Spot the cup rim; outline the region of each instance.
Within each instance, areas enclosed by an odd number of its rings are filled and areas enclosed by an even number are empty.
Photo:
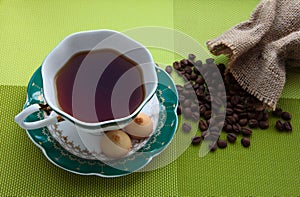
[[[150,52],[145,46],[133,39],[123,33],[108,29],[103,29],[99,30],[94,30],[82,31],[70,34],[60,41],[58,45],[47,55],[42,64],[42,68],[41,70],[42,76],[48,76],[45,72],[44,66],[49,59],[51,55],[57,50],[62,47],[63,44],[68,40],[80,34],[98,33],[105,32],[109,32],[114,34],[118,34],[138,45],[145,50],[145,54],[147,54],[150,61],[148,63],[152,65],[153,77],[154,75],[153,81],[154,85],[149,94],[145,97],[143,101],[134,112],[129,115],[125,117],[99,122],[93,123],[95,122],[85,122],[78,119],[65,112],[54,104],[45,90],[45,85],[48,85],[45,81],[45,77],[43,77],[44,86],[43,90],[46,103],[58,114],[79,126],[85,128],[99,129],[100,128],[112,128],[106,130],[113,130],[111,129],[121,128],[127,125],[142,109],[151,98],[152,98],[156,91],[158,85],[158,81],[157,76],[155,71],[156,65]],[[87,130],[88,133],[94,133],[99,131]]]

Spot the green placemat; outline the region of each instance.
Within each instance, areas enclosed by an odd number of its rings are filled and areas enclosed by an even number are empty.
[[[72,32],[95,29],[114,29],[120,31],[141,26],[161,26],[177,29],[193,37],[204,47],[207,39],[215,37],[232,26],[247,19],[259,0],[238,1],[234,0],[212,0],[137,1],[133,0],[119,1],[91,1],[87,2],[79,1],[16,1],[0,0],[0,92],[0,115],[1,119],[0,130],[0,196],[32,196],[87,196],[91,195],[100,196],[218,196],[246,195],[257,196],[300,196],[300,139],[299,122],[300,116],[299,73],[295,72],[288,72],[288,80],[281,99],[278,104],[286,110],[292,112],[294,131],[290,134],[277,132],[272,128],[264,131],[254,130],[251,147],[245,150],[239,143],[230,145],[224,150],[219,150],[202,158],[198,158],[199,147],[189,147],[177,160],[166,166],[157,170],[145,172],[139,172],[123,177],[109,179],[93,176],[80,176],[65,171],[55,166],[46,159],[42,153],[29,139],[25,132],[13,122],[13,117],[21,110],[25,100],[27,82],[46,56],[59,41]],[[171,64],[175,58],[158,49],[150,49],[156,62]],[[159,162],[159,156],[153,162]],[[271,119],[272,126],[276,119]],[[220,57],[218,61],[226,61]],[[172,154],[172,151],[166,153]]]

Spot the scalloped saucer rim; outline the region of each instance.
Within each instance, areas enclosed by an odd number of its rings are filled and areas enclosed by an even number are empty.
[[[146,145],[142,148],[142,152],[135,153],[127,158],[121,159],[115,162],[112,166],[108,166],[100,161],[98,160],[89,160],[80,158],[70,153],[61,146],[53,137],[49,132],[47,128],[45,128],[34,130],[26,130],[26,132],[32,142],[41,149],[43,153],[49,161],[60,168],[73,173],[83,175],[94,175],[102,177],[117,177],[127,175],[139,170],[147,165],[152,159],[154,157],[160,154],[172,141],[178,125],[178,117],[176,113],[178,102],[178,95],[173,81],[163,69],[156,67],[157,76],[160,76],[162,81],[166,81],[169,83],[167,87],[163,86],[157,89],[156,94],[161,105],[165,107],[165,114],[162,116],[167,116],[167,111],[172,118],[164,117],[168,125],[164,125],[162,122],[158,123],[163,125],[152,137]],[[35,84],[36,80],[40,80],[41,76],[39,76],[41,67],[39,67],[30,79],[27,91],[27,98],[23,108],[26,108],[29,104],[38,103],[41,98],[41,95],[33,95],[38,91],[42,92],[43,88],[38,86],[43,84]],[[38,118],[42,119],[42,113],[37,113],[28,117],[28,122]],[[121,166],[125,168],[121,170],[117,169]],[[170,101],[166,103],[162,103],[166,100]]]

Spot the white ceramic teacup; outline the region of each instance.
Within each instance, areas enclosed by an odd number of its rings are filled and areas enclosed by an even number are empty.
[[[35,112],[39,111],[42,107],[38,104],[34,104],[26,108],[15,117],[15,121],[24,129],[35,129],[51,125],[57,123],[59,119],[62,119],[76,125],[76,127],[82,129],[82,131],[93,134],[100,134],[104,131],[111,130],[120,129],[124,127],[140,112],[143,107],[153,96],[156,90],[158,81],[155,69],[155,64],[149,51],[142,45],[122,33],[110,30],[97,30],[93,31],[79,32],[68,36],[60,42],[56,48],[46,57],[42,65],[43,92],[46,103],[51,109],[50,115],[45,117],[45,119],[34,122],[26,122],[26,117]],[[103,49],[108,49],[116,51],[131,60],[137,63],[140,68],[143,80],[145,93],[144,99],[134,112],[125,117],[99,122],[85,122],[78,119],[62,110],[58,102],[55,79],[58,72],[73,55],[83,51],[100,50]]]

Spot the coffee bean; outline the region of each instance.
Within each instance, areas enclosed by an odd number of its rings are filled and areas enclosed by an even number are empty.
[[[172,68],[171,66],[166,66],[165,71],[169,74],[171,74],[173,69]]]
[[[225,100],[227,100],[226,92],[222,91],[224,90],[217,89],[217,93],[216,96],[220,98],[221,99],[222,99],[223,104],[224,102],[224,107],[231,108],[232,108],[232,104],[231,106],[226,105],[229,103]],[[219,88],[218,86],[217,88]]]
[[[225,119],[227,123],[232,125],[233,124],[237,121],[236,120],[233,116],[227,116]]]
[[[228,133],[227,135],[227,139],[230,143],[234,143],[236,141],[237,137],[234,133]]]
[[[208,132],[208,134],[205,139],[208,140],[213,141],[217,141],[219,138],[219,133],[217,132]]]
[[[200,85],[196,83],[192,85],[194,90],[195,90],[195,91],[199,89]]]
[[[233,113],[233,109],[229,108],[226,108],[226,116],[231,116]]]
[[[244,105],[238,104],[237,105],[236,104],[234,108],[233,108],[235,112],[240,113],[244,112],[245,110]]]
[[[257,117],[255,118],[259,121],[261,121],[262,120],[264,115],[263,112],[257,112]]]
[[[184,89],[182,85],[176,85],[176,88],[179,94],[180,93],[184,90],[182,89]]]
[[[234,107],[234,111],[237,113],[241,113],[244,112],[244,109],[242,109]]]
[[[195,74],[200,75],[201,74],[199,70],[199,67],[198,66],[194,66],[193,71]]]
[[[208,95],[206,97],[205,95],[205,100],[207,103],[211,103],[211,97],[212,96]]]
[[[188,64],[188,60],[186,59],[182,59],[180,62],[181,66],[185,68]]]
[[[199,110],[199,106],[195,103],[197,102],[192,103],[194,102],[191,102],[191,106],[190,106],[192,111],[194,112],[198,112]]]
[[[248,123],[249,127],[252,128],[257,128],[258,126],[258,121],[255,119],[250,119]]]
[[[239,120],[239,115],[236,113],[235,112],[232,116],[235,120],[235,122],[238,122]]]
[[[185,73],[190,74],[188,75],[192,74],[192,68],[190,67],[185,67],[184,69]]]
[[[241,130],[242,135],[244,136],[248,136],[252,135],[252,130],[246,127],[242,127]]]
[[[225,132],[229,133],[233,131],[233,129],[232,125],[228,124],[224,127]]]
[[[183,123],[182,128],[182,130],[186,133],[187,133],[191,131],[191,125],[187,123]]]
[[[236,80],[232,85],[232,89],[235,93],[232,95],[238,95],[242,93],[241,88],[239,84],[237,84]]]
[[[240,125],[236,124],[234,124],[233,126],[232,124],[232,129],[233,133],[238,134],[240,134],[241,130],[241,129]]]
[[[199,77],[195,80],[195,84],[196,83],[200,85],[203,85],[205,82],[203,78],[204,77],[199,76],[201,77]]]
[[[214,117],[214,119],[218,125],[220,123],[224,124],[225,119],[225,115],[221,113],[220,114],[216,114]]]
[[[259,121],[259,126],[261,129],[265,129],[269,128],[269,124],[268,121]]]
[[[249,103],[247,103],[247,107],[246,108],[248,112],[252,112],[255,111],[255,107]]]
[[[179,61],[178,63],[177,61],[173,63],[173,67],[175,70],[179,70],[180,66],[179,65]]]
[[[209,148],[211,152],[214,152],[217,148],[217,143],[213,142],[212,141],[209,145]]]
[[[241,140],[241,144],[245,147],[249,147],[250,145],[250,139],[246,137],[243,137]]]
[[[200,136],[196,136],[192,138],[192,145],[199,145],[201,143],[202,139]]]
[[[245,119],[240,119],[239,121],[239,125],[242,126],[242,127],[247,125],[248,121],[248,120],[244,118]]]
[[[234,122],[237,123],[238,123],[240,119],[239,120],[239,116],[235,115],[235,113],[231,116],[234,118]]]
[[[205,97],[205,93],[200,89],[197,89],[196,92],[195,92],[198,99],[201,100]]]
[[[239,119],[247,119],[248,117],[248,113],[247,112],[243,112],[239,114],[238,115]]]
[[[213,64],[214,63],[214,59],[212,58],[208,58],[207,60],[206,58],[206,63],[209,64]]]
[[[201,134],[202,139],[203,139],[209,135],[208,131],[203,131]]]
[[[245,91],[241,87],[232,75],[229,72],[226,76],[223,74],[226,68],[224,64],[217,65],[218,68],[225,82],[226,94],[222,94],[219,90],[225,87],[215,79],[219,76],[219,72],[212,72],[211,67],[215,65],[213,59],[206,60],[206,64],[202,64],[200,60],[196,61],[193,54],[189,54],[188,59],[184,59],[173,63],[173,67],[180,76],[185,77],[188,83],[183,86],[176,86],[179,96],[179,105],[177,109],[178,114],[182,113],[184,117],[195,121],[199,121],[198,126],[202,132],[201,139],[202,139],[206,136],[208,140],[217,140],[219,137],[218,129],[222,129],[229,134],[227,134],[227,138],[228,142],[232,142],[236,140],[236,135],[241,134],[244,136],[251,136],[252,132],[252,128],[260,127],[262,129],[267,129],[269,126],[269,115],[265,106],[256,98]],[[282,112],[282,108],[277,108],[272,113],[273,116],[280,117],[286,121],[292,118],[289,112]],[[277,121],[275,126],[277,130],[292,131],[291,122]],[[220,112],[224,113],[224,107],[225,109],[225,121],[219,121],[217,118],[218,112],[215,114],[211,114],[211,110]],[[246,143],[245,148],[250,145],[250,138],[242,138]],[[213,84],[213,87],[207,88],[208,81],[205,81],[204,78],[209,80],[209,84]],[[197,144],[200,136],[196,136],[193,143]],[[190,98],[192,94],[196,94],[196,98],[191,100]],[[227,100],[226,107],[225,107],[221,99]],[[206,120],[199,120],[199,115]],[[207,133],[208,125],[210,125],[210,131]],[[211,103],[215,103],[214,108],[212,109]],[[209,145],[216,147],[217,143]],[[218,92],[215,94],[210,94],[213,92]]]
[[[180,105],[177,106],[177,112],[176,110],[177,114],[177,115],[181,115],[182,111],[182,109]]]
[[[226,105],[227,108],[231,108],[232,110],[232,104],[229,102],[227,102]]]
[[[199,108],[200,115],[204,115],[205,111],[206,113],[206,109],[205,105],[200,105]]]
[[[178,99],[179,103],[182,103],[186,100],[184,95],[179,95]]]
[[[186,97],[186,98],[190,97],[190,91],[186,89],[185,88],[182,92],[182,95]]]
[[[188,59],[188,61],[187,59],[188,63],[187,66],[194,67],[194,61]]]
[[[194,54],[189,54],[188,57],[188,59],[194,61],[196,57]]]
[[[284,131],[285,129],[284,124],[285,123],[280,120],[277,120],[275,125],[276,129],[280,131]]]
[[[207,103],[205,103],[204,105],[208,111],[209,110],[211,109],[211,105]]]
[[[197,60],[195,63],[196,66],[202,66],[202,61],[201,60]]]
[[[218,147],[222,149],[227,147],[227,141],[225,140],[218,140],[217,143]]]
[[[277,107],[273,112],[272,110],[272,115],[277,117],[281,117],[282,113],[283,112],[281,108]]]
[[[189,91],[189,96],[188,97],[193,98],[197,98],[195,97],[194,97],[195,93],[196,92],[192,89],[187,90]]]
[[[203,85],[200,85],[199,89],[203,91],[204,92],[205,92],[207,88]]]
[[[220,130],[217,126],[210,122],[210,132],[213,133],[217,133],[218,136],[220,131]]]
[[[248,112],[248,119],[255,119],[256,117],[256,113],[252,112]]]
[[[235,106],[236,105],[240,102],[240,97],[238,96],[232,96],[231,99],[231,104]]]
[[[208,125],[206,121],[204,120],[200,120],[198,124],[198,128],[202,131],[206,131],[208,129]]]
[[[210,125],[211,127],[211,124],[215,124],[215,122],[213,118],[209,118],[211,119],[206,120],[209,126]]]
[[[183,102],[182,106],[185,107],[190,107],[192,103],[193,102],[189,99],[185,99]]]
[[[258,113],[259,111],[262,112],[264,111],[266,107],[260,102],[256,102],[254,103],[255,107],[255,109]]]
[[[282,116],[281,114],[282,119],[286,120],[288,120],[286,121],[291,120],[292,117],[290,113],[286,112],[282,112]]]
[[[210,111],[205,111],[204,114],[204,118],[207,120],[211,118],[211,111],[209,110]]]
[[[224,127],[225,122],[224,121],[220,121],[217,123],[217,127],[221,129]]]
[[[264,112],[263,115],[262,121],[263,119],[263,121],[267,121],[269,117],[267,112]]]
[[[288,121],[286,121],[283,126],[285,127],[283,128],[287,131],[292,131],[292,126],[290,122]]]
[[[196,104],[197,102],[199,106],[204,105],[204,101],[200,99],[200,100],[197,98],[195,98],[196,103],[195,101]]]
[[[187,107],[185,107],[184,109],[183,107],[183,111],[182,109],[184,117],[188,119],[191,119],[192,117],[192,112],[191,108]]]
[[[192,73],[190,77],[191,80],[195,81],[198,77],[198,75],[194,73]]]
[[[195,121],[199,120],[200,116],[199,112],[195,111],[193,111],[191,119]]]

